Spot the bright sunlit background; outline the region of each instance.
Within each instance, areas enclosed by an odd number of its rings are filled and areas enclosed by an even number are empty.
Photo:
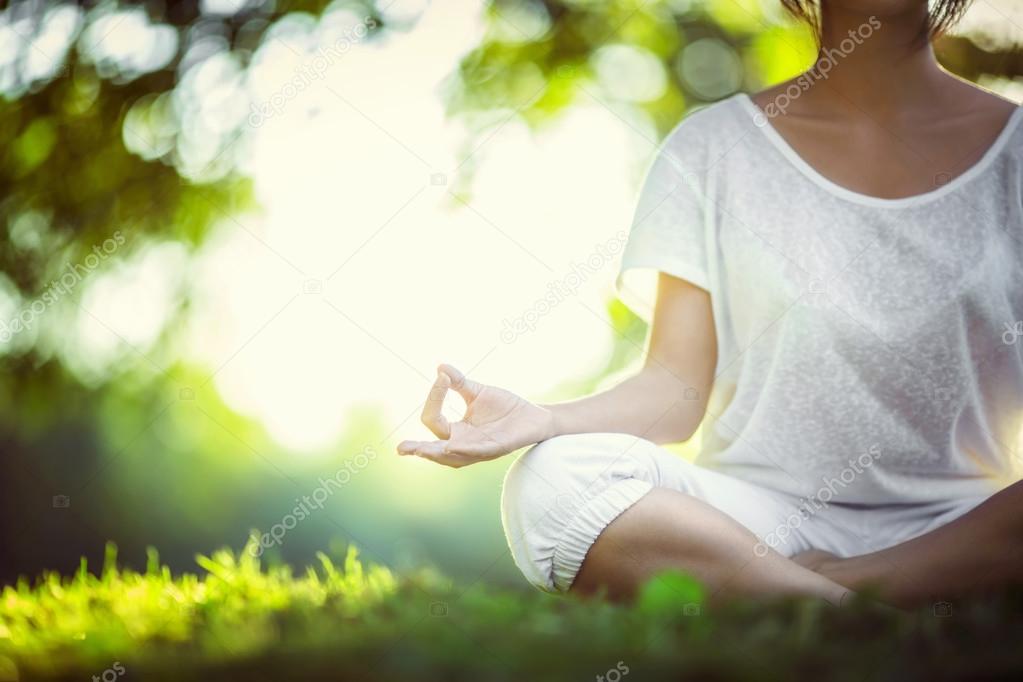
[[[538,401],[573,397],[606,382],[638,360],[645,327],[614,298],[613,281],[639,181],[658,141],[687,110],[794,75],[809,64],[814,50],[808,32],[786,20],[774,0],[381,1],[289,2],[213,0],[176,3],[15,2],[0,14],[0,137],[3,141],[0,296],[2,539],[11,556],[1,577],[76,566],[78,555],[99,556],[106,539],[117,541],[127,562],[141,562],[145,545],[156,545],[173,566],[190,566],[193,552],[244,544],[250,530],[281,524],[302,498],[346,466],[345,483],[266,554],[302,564],[318,549],[354,542],[368,557],[400,567],[436,564],[455,577],[518,582],[500,534],[499,482],[510,459],[454,472],[393,455],[398,440],[426,436],[417,416],[441,360]],[[1005,55],[1020,55],[1023,11],[1008,0],[978,2],[959,34],[944,41],[941,54],[949,68],[1019,101],[1023,84]]]

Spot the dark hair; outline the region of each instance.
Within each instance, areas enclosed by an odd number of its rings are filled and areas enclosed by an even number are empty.
[[[922,35],[933,37],[940,35],[951,28],[960,19],[972,0],[935,0],[929,14],[926,26],[922,28]],[[781,0],[782,4],[789,13],[810,24],[819,40],[821,31],[820,16],[820,0]]]

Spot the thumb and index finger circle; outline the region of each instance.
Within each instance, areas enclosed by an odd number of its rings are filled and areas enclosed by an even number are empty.
[[[467,402],[476,398],[483,388],[483,385],[469,378],[459,370],[451,365],[445,364],[441,364],[438,369],[439,373],[447,376],[450,381],[450,386],[462,396]]]

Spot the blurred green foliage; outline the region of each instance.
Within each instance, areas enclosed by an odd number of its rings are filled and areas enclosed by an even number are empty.
[[[491,30],[480,46],[464,58],[446,93],[451,111],[462,115],[510,108],[535,125],[548,121],[581,98],[597,98],[620,107],[628,119],[640,111],[654,124],[657,138],[667,133],[690,108],[711,103],[740,90],[753,91],[798,75],[812,64],[816,44],[810,28],[802,24],[780,22],[781,6],[757,0],[665,0],[645,3],[641,0],[545,1],[495,0],[488,5]],[[1000,42],[984,35],[942,37],[935,47],[940,61],[953,72],[975,81],[1011,81],[1023,76],[1023,52],[1017,44]],[[662,88],[636,90],[634,81],[659,72],[666,79]],[[479,119],[484,127],[491,121],[484,115]]]
[[[370,18],[369,43],[399,42],[418,15],[386,0],[239,2],[228,12],[205,11],[199,2],[61,2],[5,2],[0,70],[0,313],[8,316],[42,296],[69,266],[83,262],[96,246],[122,230],[128,243],[97,267],[104,272],[156,245],[171,245],[184,281],[191,256],[208,240],[217,222],[255,207],[252,184],[244,169],[250,101],[227,86],[241,82],[266,44],[293,26],[312,26],[334,11]],[[30,329],[0,344],[0,541],[8,555],[0,581],[44,567],[72,570],[80,554],[98,557],[104,541],[113,537],[133,556],[155,541],[175,568],[183,568],[195,551],[242,541],[251,525],[268,526],[335,466],[326,457],[295,459],[273,442],[259,423],[235,413],[211,390],[200,401],[183,399],[182,387],[206,385],[212,372],[181,355],[184,320],[195,303],[185,281],[175,290],[155,341],[143,352],[128,349],[117,363],[80,363],[81,287],[61,299]],[[470,129],[466,169],[480,160],[472,152],[512,116],[542,127],[575,105],[598,101],[654,142],[691,108],[794,75],[811,60],[813,41],[804,27],[780,23],[755,0],[497,0],[485,6],[486,33],[439,88],[451,115]],[[357,540],[380,560],[438,562],[457,577],[521,583],[506,556],[496,513],[464,515],[460,509],[494,509],[504,463],[476,469],[472,486],[461,482],[460,508],[441,495],[415,508],[416,495],[448,473],[409,469],[384,458],[364,475],[367,492],[331,500],[331,508],[289,539],[290,560],[308,561],[327,536]],[[938,51],[952,70],[974,80],[1006,85],[1023,73],[1023,52],[1016,46],[973,35],[946,39]],[[639,357],[646,327],[621,305],[612,301],[609,316],[619,339],[599,376],[571,379],[556,398],[589,391]],[[336,451],[354,451],[385,438],[388,430],[369,410],[352,416]],[[128,50],[114,50],[103,42],[122,21],[137,27],[145,39]],[[195,74],[211,63],[220,79],[204,90]],[[70,512],[53,511],[51,497],[70,494]],[[382,504],[380,490],[402,490]]]
[[[0,290],[27,302],[40,295],[68,263],[79,263],[92,248],[119,229],[132,231],[132,252],[151,239],[174,240],[191,249],[202,242],[216,220],[253,207],[250,182],[237,165],[249,132],[244,115],[226,115],[216,128],[197,126],[194,114],[204,103],[187,99],[210,92],[188,88],[186,75],[205,59],[226,56],[243,73],[268,36],[289,22],[312,20],[323,12],[344,10],[372,21],[369,39],[401,40],[402,21],[364,0],[223,3],[238,6],[234,11],[202,12],[198,0],[180,2],[80,3],[15,1],[3,14],[19,41],[0,71],[0,225],[6,226],[0,244]],[[631,125],[648,131],[652,141],[667,133],[688,109],[795,75],[811,62],[814,42],[806,26],[777,23],[780,10],[766,15],[764,3],[752,0],[566,0],[496,0],[486,5],[489,29],[480,45],[465,57],[442,89],[451,114],[465,120],[482,137],[511,112],[538,126],[578,102],[593,98],[612,107]],[[16,410],[13,393],[38,382],[50,390],[75,390],[82,378],[63,371],[58,341],[39,332],[0,346],[5,373],[0,380],[0,407]],[[951,37],[939,43],[939,54],[952,70],[974,80],[1013,79],[1023,75],[1023,50],[979,37]],[[97,24],[108,33],[126,18],[113,12],[136,13],[145,31],[168,30],[173,48],[151,64],[101,51],[104,35],[93,38],[89,31]],[[32,40],[69,21],[66,40],[53,46]],[[68,311],[50,328],[52,336],[68,334]],[[41,55],[50,66],[28,69],[29,57]],[[163,324],[169,334],[181,320],[173,314]],[[73,20],[57,10],[75,8]],[[114,380],[118,372],[96,380]]]

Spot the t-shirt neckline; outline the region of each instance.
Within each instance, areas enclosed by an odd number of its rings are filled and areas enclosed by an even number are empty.
[[[948,182],[933,190],[905,197],[893,198],[885,198],[864,194],[847,188],[831,180],[819,172],[798,153],[774,127],[762,109],[745,93],[739,93],[735,96],[751,116],[751,121],[784,156],[804,175],[827,191],[850,201],[875,207],[898,208],[917,205],[934,200],[951,192],[985,170],[1000,153],[1007,143],[1022,116],[1023,107],[1017,107],[1010,116],[996,139],[977,162]]]

